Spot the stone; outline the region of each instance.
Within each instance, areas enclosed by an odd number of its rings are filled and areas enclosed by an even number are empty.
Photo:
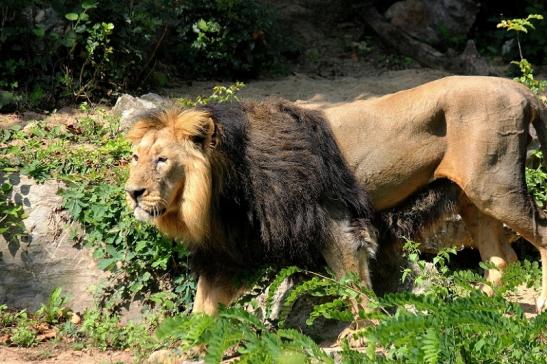
[[[23,206],[24,214],[22,221],[24,228],[20,237],[12,231],[0,235],[0,304],[5,304],[11,307],[22,309],[35,310],[46,301],[53,289],[60,287],[68,298],[67,305],[77,313],[94,304],[92,288],[107,275],[97,267],[90,251],[79,246],[71,237],[73,229],[82,229],[77,223],[71,222],[68,214],[62,207],[62,197],[56,194],[64,184],[52,180],[41,184],[28,177],[16,174],[9,175],[0,175],[0,184],[9,181],[14,186],[10,198],[12,202]]]
[[[394,3],[386,12],[385,16],[391,23],[413,37],[433,46],[439,46],[446,42],[447,38],[466,37],[468,33],[475,21],[480,6],[473,0],[405,0]]]
[[[124,94],[118,98],[115,105],[112,109],[112,113],[117,116],[120,116],[120,127],[122,131],[128,129],[132,124],[137,116],[145,111],[157,108],[165,105],[169,103],[169,101],[156,94],[148,93],[140,97],[137,97],[126,94]]]
[[[491,75],[492,73],[491,68],[485,58],[481,57],[479,53],[473,40],[468,40],[465,49],[459,57],[458,61],[461,62],[459,66],[462,72],[467,75]]]
[[[46,115],[39,113],[38,113],[31,111],[27,111],[22,114],[23,121],[29,121],[42,120],[46,118]]]

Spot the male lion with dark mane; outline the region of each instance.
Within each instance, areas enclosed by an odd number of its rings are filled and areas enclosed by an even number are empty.
[[[172,109],[154,111],[141,117],[128,133],[134,152],[130,176],[126,186],[128,201],[138,219],[152,221],[160,231],[187,244],[191,252],[190,265],[199,277],[193,312],[216,313],[219,303],[229,304],[240,292],[234,278],[239,273],[267,264],[287,264],[312,265],[321,264],[323,257],[337,277],[353,271],[369,286],[367,262],[376,248],[376,231],[373,226],[374,212],[366,195],[357,183],[342,157],[329,129],[320,112],[302,109],[286,102],[244,102],[200,107],[186,110]]]
[[[186,244],[191,251],[190,262],[192,268],[199,276],[193,311],[214,314],[220,305],[232,302],[242,290],[238,285],[238,274],[266,265],[293,265],[316,267],[326,262],[338,278],[354,272],[367,286],[371,286],[368,269],[368,259],[375,254],[377,242],[377,225],[388,231],[389,223],[380,224],[364,190],[360,187],[345,162],[328,124],[321,112],[303,109],[285,101],[239,102],[199,107],[185,110],[178,109],[156,110],[141,116],[127,134],[133,145],[133,159],[126,187],[128,202],[138,219],[152,222],[161,232]],[[422,206],[411,214],[412,219],[427,221],[435,214],[424,200],[432,196],[422,193],[412,198],[411,206]],[[405,230],[394,228],[389,231],[394,237],[404,234],[416,235],[405,215],[387,214]]]

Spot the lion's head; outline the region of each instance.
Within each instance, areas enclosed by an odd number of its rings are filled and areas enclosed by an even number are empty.
[[[128,132],[127,137],[131,141],[133,154],[129,177],[125,187],[128,203],[137,219],[153,222],[159,230],[173,237],[196,243],[201,241],[207,236],[210,224],[209,217],[209,210],[211,194],[211,168],[208,154],[215,142],[215,125],[208,113],[202,111],[171,109],[170,110],[154,111],[142,116]]]

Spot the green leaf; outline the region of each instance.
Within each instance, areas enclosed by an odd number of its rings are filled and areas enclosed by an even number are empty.
[[[33,29],[33,33],[39,38],[43,38],[45,34],[45,28],[42,24],[38,25]]]
[[[94,1],[85,0],[81,5],[82,9],[87,10],[92,9],[97,7],[97,3]]]
[[[65,13],[65,18],[71,21],[75,21],[78,20],[78,14],[74,13],[67,13],[66,15]]]

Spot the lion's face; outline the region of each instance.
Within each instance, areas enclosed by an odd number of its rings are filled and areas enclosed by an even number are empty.
[[[177,208],[176,200],[178,194],[179,200],[184,187],[185,164],[188,160],[188,143],[178,144],[176,139],[169,129],[165,128],[160,130],[153,130],[144,135],[140,142],[134,146],[129,178],[126,184],[127,200],[137,219],[146,221],[151,220],[165,214],[168,210]]]
[[[125,186],[127,201],[137,219],[152,222],[162,231],[168,235],[194,242],[202,241],[209,231],[209,210],[211,195],[211,168],[209,160],[215,127],[211,118],[205,112],[168,110],[146,116],[136,123],[127,134],[133,145],[133,157],[128,181]]]

